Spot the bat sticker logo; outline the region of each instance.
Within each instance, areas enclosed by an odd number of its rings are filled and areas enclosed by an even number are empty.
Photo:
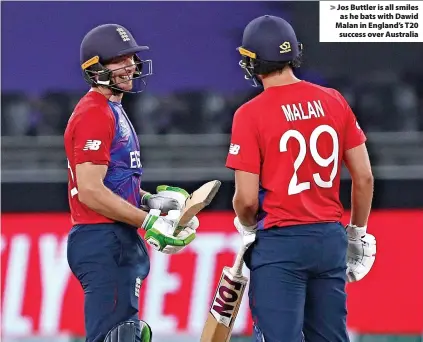
[[[219,323],[221,323],[227,327],[230,327],[233,319],[233,316],[237,309],[237,305],[239,305],[239,298],[242,293],[245,286],[245,283],[230,279],[226,274],[223,274],[220,281],[220,285],[217,290],[210,310],[211,313]]]

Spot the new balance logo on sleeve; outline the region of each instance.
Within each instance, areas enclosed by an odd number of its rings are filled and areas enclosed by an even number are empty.
[[[101,143],[101,141],[99,140],[87,140],[87,141],[83,149],[85,151],[89,150],[93,150],[94,151],[99,150]]]
[[[238,154],[240,149],[240,145],[235,144],[231,144],[229,149],[229,153],[233,155],[237,155]]]

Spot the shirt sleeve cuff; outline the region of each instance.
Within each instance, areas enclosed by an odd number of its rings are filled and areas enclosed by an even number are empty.
[[[98,159],[80,158],[76,158],[75,161],[75,165],[80,164],[87,162],[89,162],[96,165],[109,165],[109,160],[105,159]]]
[[[344,150],[345,151],[346,151],[359,146],[365,143],[367,139],[368,138],[364,137],[357,141],[355,141],[345,145]]]
[[[242,163],[243,162],[232,163],[228,162],[227,164],[226,162],[226,167],[233,170],[238,170],[247,172],[259,175],[260,173],[260,167],[255,166],[250,164]]]

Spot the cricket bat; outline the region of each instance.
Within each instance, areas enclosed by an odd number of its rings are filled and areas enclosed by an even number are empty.
[[[200,342],[229,342],[232,331],[241,303],[246,286],[248,282],[248,278],[242,275],[243,260],[243,256],[248,246],[243,245],[236,257],[234,265],[230,268],[226,266],[223,269],[210,309],[207,320],[204,326]]]
[[[179,233],[188,222],[203,209],[210,204],[213,199],[217,193],[221,185],[221,182],[217,180],[213,180],[204,184],[199,188],[192,193],[190,195],[186,200],[180,216],[178,222],[174,224],[177,226],[174,233],[175,236],[179,234]]]

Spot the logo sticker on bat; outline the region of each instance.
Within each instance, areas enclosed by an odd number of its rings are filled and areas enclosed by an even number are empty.
[[[230,279],[227,274],[222,274],[219,284],[220,284],[217,289],[210,310],[211,313],[218,322],[226,326],[226,327],[230,327],[234,315],[237,311],[241,301],[240,300],[243,294],[246,283],[244,279]]]

